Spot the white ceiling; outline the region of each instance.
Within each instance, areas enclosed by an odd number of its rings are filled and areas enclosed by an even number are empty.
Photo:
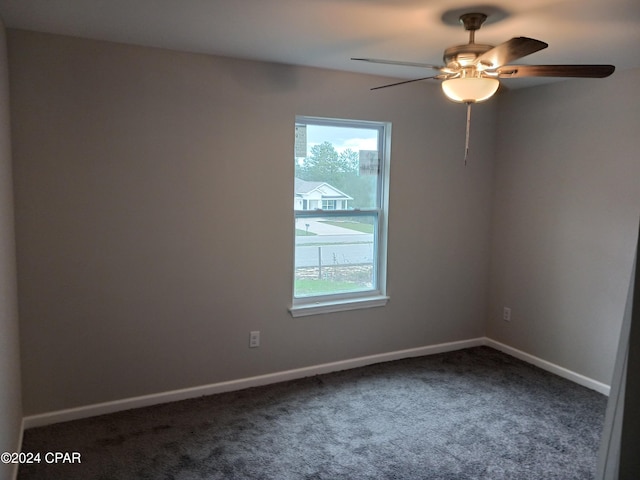
[[[487,8],[468,0],[0,0],[0,13],[7,27],[24,29],[179,50],[375,74],[405,79],[431,75],[432,70],[355,62],[349,57],[370,57],[440,64],[445,47],[467,43],[468,36],[450,11],[471,11],[502,12],[493,15],[476,35],[476,42],[496,45],[516,36],[527,36],[548,42],[549,47],[515,63],[538,64],[604,63],[624,69],[640,66],[640,0],[497,0]],[[512,79],[506,81],[512,87],[541,83],[542,79]]]

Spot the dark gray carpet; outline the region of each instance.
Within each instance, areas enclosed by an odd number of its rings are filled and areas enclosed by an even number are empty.
[[[25,465],[20,468],[19,479],[111,480],[122,479],[226,479],[393,479],[510,480],[593,479],[607,397],[488,348],[481,347],[449,353],[396,361],[304,379],[27,430],[24,437],[23,452],[78,451],[83,456],[81,465]]]

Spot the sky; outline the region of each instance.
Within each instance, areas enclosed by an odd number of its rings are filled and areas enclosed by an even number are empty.
[[[307,125],[307,153],[309,153],[312,146],[328,141],[332,143],[335,149],[339,152],[349,149],[357,152],[360,150],[378,150],[378,131],[374,129],[328,126],[312,125]]]

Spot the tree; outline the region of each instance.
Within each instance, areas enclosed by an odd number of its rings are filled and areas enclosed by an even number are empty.
[[[348,148],[339,154],[330,142],[326,141],[321,144],[315,145],[311,147],[310,155],[300,163],[296,163],[296,177],[309,181],[325,182],[354,198],[349,205],[354,208],[361,208],[370,207],[375,191],[375,176],[359,176],[359,153]]]
[[[339,154],[330,142],[326,141],[321,144],[312,146],[310,154],[301,164],[297,165],[298,170],[297,175],[304,180],[315,181],[323,181],[336,186],[336,182],[345,174],[354,172],[355,168],[352,159],[344,153]]]

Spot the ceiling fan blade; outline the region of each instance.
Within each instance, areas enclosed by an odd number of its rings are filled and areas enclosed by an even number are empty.
[[[429,79],[438,78],[438,76],[428,76],[430,77],[425,77],[416,79],[408,80],[390,84],[388,84],[376,87],[371,88],[370,90],[374,90],[386,88],[400,85],[419,81]]]
[[[475,64],[480,64],[485,66],[490,69],[499,67],[513,61],[541,50],[548,47],[547,43],[534,39],[526,37],[515,37],[489,50],[478,57]]]
[[[496,70],[500,78],[540,77],[569,77],[592,78],[603,78],[609,76],[614,72],[616,66],[610,65],[516,65],[508,66],[501,67]]]
[[[430,68],[439,70],[444,67],[437,65],[413,62],[398,61],[390,60],[379,59],[367,58],[351,58],[351,60],[361,61],[373,63],[394,65],[403,66],[407,66],[425,68]]]

